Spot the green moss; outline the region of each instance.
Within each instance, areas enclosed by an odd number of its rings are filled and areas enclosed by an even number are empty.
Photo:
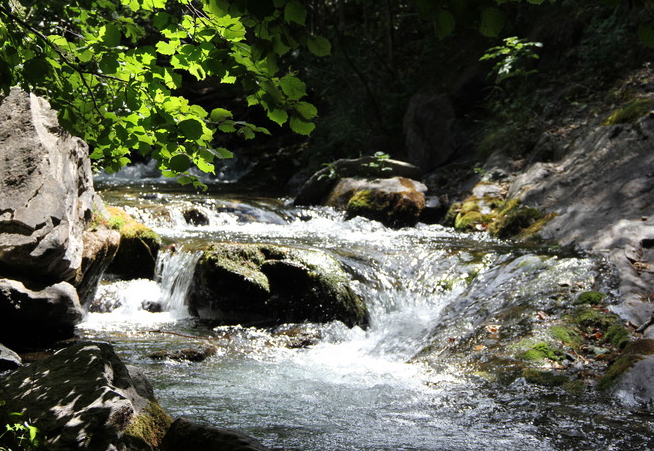
[[[172,422],[171,418],[156,401],[150,401],[147,407],[129,424],[125,430],[125,434],[143,440],[154,449],[158,448],[164,436]]]
[[[460,213],[462,204],[457,202],[451,205],[447,212],[443,221],[443,225],[451,227],[454,227],[457,215]]]
[[[607,330],[618,321],[618,317],[611,313],[605,312],[589,307],[582,306],[573,311],[571,318],[572,321],[583,329],[598,329],[603,331]]]
[[[580,294],[575,301],[574,304],[583,304],[598,305],[602,304],[606,294],[601,292],[593,291],[587,291],[589,292],[584,292]]]
[[[536,221],[540,220],[543,216],[542,212],[536,208],[521,206],[519,199],[512,199],[505,204],[498,212],[493,223],[489,226],[489,231],[491,235],[501,238],[507,238],[515,236],[519,234],[526,229],[532,226]]]
[[[568,383],[569,379],[567,376],[553,372],[536,370],[532,368],[527,368],[523,370],[522,375],[527,382],[534,384],[550,387],[561,386]]]
[[[143,224],[138,222],[131,216],[123,210],[117,207],[107,207],[110,216],[108,223],[113,225],[121,233],[121,239],[140,239],[149,242],[159,244],[161,243],[161,239],[159,235],[151,229]]]
[[[456,218],[454,227],[458,231],[467,231],[473,229],[476,224],[482,224],[484,220],[484,216],[480,213],[476,211],[471,211],[464,214],[463,213],[459,213]]]
[[[532,348],[524,352],[521,356],[524,360],[528,360],[535,361],[549,359],[549,360],[558,361],[564,360],[566,357],[564,352],[558,349],[553,348],[547,343],[543,342],[539,342],[532,346]]]
[[[581,342],[581,338],[578,333],[574,330],[570,328],[563,326],[552,326],[549,330],[549,335],[554,339],[558,341],[562,342],[566,345],[571,346],[578,346]]]
[[[654,108],[654,101],[649,99],[639,99],[633,101],[621,108],[616,110],[608,117],[604,121],[602,125],[608,126],[617,124],[632,123],[634,122],[648,113]]]
[[[605,343],[609,343],[618,349],[622,349],[631,341],[631,337],[627,329],[620,324],[616,323],[609,327],[605,334],[603,341]]]

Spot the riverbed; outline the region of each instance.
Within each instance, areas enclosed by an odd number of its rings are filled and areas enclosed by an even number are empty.
[[[641,449],[654,440],[654,418],[650,413],[627,407],[589,387],[579,392],[527,383],[524,378],[496,379],[471,366],[469,360],[440,354],[483,328],[490,330],[509,310],[525,316],[544,311],[566,297],[557,293],[601,287],[610,294],[614,284],[602,261],[545,243],[527,244],[496,240],[485,234],[462,234],[435,224],[395,230],[362,218],[345,221],[341,213],[328,208],[295,208],[291,199],[279,193],[255,193],[226,183],[211,186],[208,194],[199,194],[159,181],[109,180],[98,183],[106,203],[120,206],[161,235],[166,246],[159,256],[157,280],[119,281],[107,275],[98,292],[98,302],[113,306],[108,313],[89,313],[79,330],[84,337],[111,341],[125,362],[140,367],[152,382],[159,401],[171,415],[244,431],[271,448],[302,451],[447,450],[610,450]],[[202,248],[215,241],[271,243],[325,251],[337,258],[350,276],[352,287],[368,306],[371,316],[369,329],[349,328],[340,323],[289,325],[265,329],[205,324],[190,317],[184,303],[194,264]],[[200,362],[153,359],[154,351],[213,348],[214,355]],[[209,221],[204,225],[188,224],[183,213],[194,209]],[[160,303],[164,311],[152,314],[142,308],[148,301]],[[494,337],[490,332],[476,349],[491,349]],[[426,347],[436,348],[428,360],[418,358]]]

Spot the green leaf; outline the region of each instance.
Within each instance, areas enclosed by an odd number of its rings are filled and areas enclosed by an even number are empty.
[[[115,47],[119,45],[121,40],[121,33],[117,26],[113,24],[108,24],[100,28],[100,38],[104,44],[108,47]]]
[[[506,16],[500,9],[493,7],[487,7],[482,9],[480,19],[479,30],[482,35],[490,37],[497,37],[505,25],[506,20]]]
[[[317,116],[318,112],[316,108],[313,104],[306,102],[298,102],[295,106],[295,110],[303,119],[307,120],[311,120]]]
[[[156,45],[156,51],[161,54],[166,55],[175,55],[177,47],[179,45],[179,41],[171,41],[167,42],[163,41],[159,41]]]
[[[331,52],[331,43],[325,38],[321,36],[313,35],[308,38],[307,42],[307,46],[310,52],[317,56],[328,56]]]
[[[287,22],[294,22],[304,26],[306,21],[307,11],[301,3],[297,1],[291,0],[286,5],[284,9],[284,20]]]
[[[191,165],[191,161],[187,155],[182,154],[178,154],[174,156],[169,160],[169,167],[174,171],[179,172],[183,172],[189,169]]]
[[[288,114],[285,110],[281,109],[273,109],[273,110],[267,112],[268,117],[273,121],[280,125],[283,125],[288,119]]]
[[[451,12],[441,9],[436,14],[436,32],[438,37],[442,39],[450,35],[454,31],[456,23],[455,19]]]
[[[215,122],[221,122],[226,119],[233,117],[233,113],[228,110],[223,108],[216,108],[211,111],[210,116],[211,120]]]
[[[182,121],[178,124],[178,128],[185,138],[192,140],[196,140],[200,138],[203,134],[203,130],[202,123],[195,119],[187,119]]]
[[[281,79],[279,83],[282,90],[285,95],[291,100],[298,100],[306,95],[306,85],[300,80],[296,77],[290,74],[285,76]]]
[[[289,124],[292,131],[299,134],[309,136],[315,128],[315,124],[311,122],[305,120],[298,116],[293,115],[290,119]]]

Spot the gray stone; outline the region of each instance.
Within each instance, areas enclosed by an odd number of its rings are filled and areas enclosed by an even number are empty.
[[[30,420],[45,438],[45,449],[53,451],[63,450],[116,451],[139,450],[152,450],[158,446],[171,420],[159,406],[152,394],[152,389],[140,374],[131,375],[127,367],[122,363],[108,343],[86,343],[73,345],[56,353],[51,357],[32,363],[0,377],[0,384],[4,387],[3,396],[10,411],[28,411]]]
[[[634,408],[641,408],[650,409],[654,408],[654,386],[651,381],[654,380],[654,355],[642,356],[642,360],[637,362],[626,372],[620,378],[613,390],[613,395],[627,406]]]
[[[14,348],[34,346],[47,346],[53,341],[72,337],[74,333],[74,326],[83,319],[84,312],[80,304],[75,288],[67,282],[62,282],[49,286],[34,286],[26,287],[22,282],[6,279],[0,279],[0,316],[2,323],[0,330],[0,341]]]
[[[542,238],[555,240],[565,246],[572,246],[606,255],[619,272],[621,297],[626,301],[619,308],[622,316],[642,323],[648,313],[642,309],[642,303],[652,292],[654,285],[654,217],[648,216],[654,206],[654,153],[651,146],[654,141],[654,116],[646,115],[635,123],[610,126],[587,126],[584,132],[579,132],[566,143],[570,153],[556,163],[537,163],[515,179],[508,193],[508,198],[520,198],[523,204],[537,206],[546,213],[553,213],[557,216],[544,226],[539,234]]]
[[[160,449],[162,451],[206,451],[210,450],[221,451],[266,451],[270,450],[255,439],[235,430],[203,425],[192,422],[184,418],[179,418],[173,422],[165,436]]]
[[[0,372],[9,370],[13,370],[21,366],[22,366],[22,360],[20,356],[10,349],[1,344],[0,345]]]
[[[27,273],[33,278],[53,283],[70,279],[81,265],[83,244],[82,235],[86,221],[91,219],[95,196],[92,184],[92,176],[87,145],[81,140],[71,136],[59,127],[55,113],[46,101],[14,87],[0,105],[0,269],[5,275]]]

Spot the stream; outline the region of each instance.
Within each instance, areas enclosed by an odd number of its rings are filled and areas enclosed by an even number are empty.
[[[88,339],[111,341],[124,362],[138,366],[153,384],[157,398],[173,418],[184,416],[199,422],[237,429],[276,449],[304,451],[445,450],[613,450],[646,449],[654,442],[654,417],[650,413],[626,407],[589,389],[578,393],[530,384],[520,377],[494,379],[465,357],[455,358],[448,348],[473,340],[479,350],[503,347],[492,328],[500,321],[516,332],[525,325],[522,318],[550,308],[572,290],[586,290],[598,286],[610,293],[613,288],[610,274],[601,261],[547,245],[527,245],[492,239],[484,234],[460,234],[437,224],[394,230],[359,217],[345,222],[341,213],[327,208],[295,208],[289,198],[273,193],[252,193],[230,184],[211,185],[209,193],[199,195],[173,184],[107,178],[95,183],[106,203],[119,206],[160,234],[166,244],[175,243],[176,252],[164,251],[159,255],[157,280],[122,281],[106,276],[95,298],[108,308],[106,313],[89,313],[78,331]],[[352,287],[370,308],[370,327],[349,329],[341,323],[288,325],[266,330],[237,326],[212,328],[188,316],[184,300],[200,250],[216,241],[271,243],[326,251],[338,259],[352,279]],[[216,354],[201,362],[152,359],[153,351],[206,347],[214,345]],[[182,214],[193,208],[208,218],[209,225],[188,225]],[[161,303],[164,311],[152,314],[141,307],[145,301]],[[297,346],[292,340],[299,335],[307,338],[307,345]],[[427,345],[433,349],[428,360],[419,357]]]

